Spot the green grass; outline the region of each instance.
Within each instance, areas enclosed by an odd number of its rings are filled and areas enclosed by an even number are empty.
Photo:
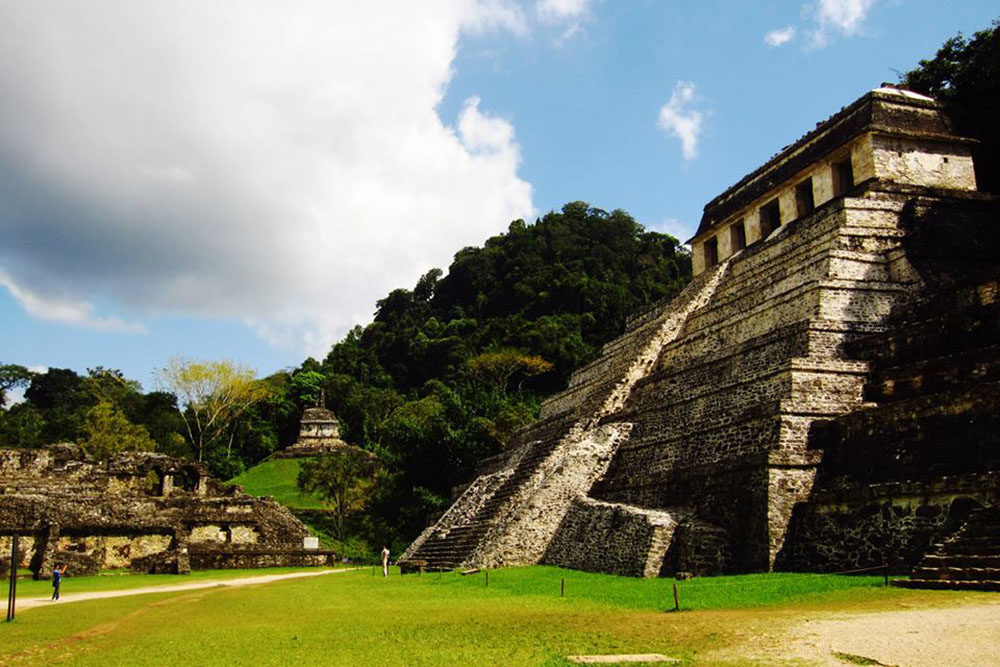
[[[275,459],[261,463],[229,481],[230,483],[242,486],[248,494],[259,496],[272,496],[280,503],[292,509],[327,509],[322,500],[314,495],[301,492],[298,488],[296,482],[300,467],[300,459]]]
[[[561,594],[565,582],[565,597],[635,609],[665,611],[674,609],[673,585],[677,585],[681,611],[753,607],[786,602],[859,589],[883,588],[883,576],[848,576],[784,573],[760,574],[698,578],[677,582],[672,579],[642,579],[581,572],[545,566],[491,570],[489,584],[495,595],[548,596]],[[472,577],[460,577],[457,581],[466,585],[471,581],[478,581],[475,585],[485,585],[485,572]],[[432,578],[438,575],[431,573],[422,576]]]
[[[373,577],[370,569],[238,589],[217,589],[49,605],[20,613],[13,624],[0,624],[0,664],[47,664],[54,661],[83,665],[156,665],[180,663],[206,665],[462,665],[566,665],[565,655],[582,653],[657,652],[681,658],[685,664],[708,664],[700,657],[704,652],[738,643],[770,626],[818,610],[886,605],[904,600],[949,599],[948,593],[881,588],[879,578],[782,574],[698,579],[678,583],[682,609],[699,610],[665,614],[673,605],[672,580],[641,580],[575,572],[545,567],[491,570],[487,587],[485,572],[465,577],[455,573]],[[148,577],[121,577],[144,585]],[[560,598],[560,580],[566,581],[566,597]],[[74,581],[67,578],[65,592],[73,591]],[[195,573],[206,578],[220,573]]]

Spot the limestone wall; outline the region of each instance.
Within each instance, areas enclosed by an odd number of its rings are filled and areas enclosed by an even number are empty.
[[[629,576],[648,577],[658,576],[663,564],[664,555],[677,525],[677,519],[668,512],[643,510],[625,505],[597,501],[585,498],[575,500],[562,522],[556,537],[548,547],[542,562],[580,570]]]
[[[251,546],[261,551],[285,551],[299,549],[308,530],[288,510],[271,500],[247,496],[238,489],[205,478],[199,465],[156,454],[122,454],[104,462],[87,459],[76,447],[67,445],[33,450],[0,450],[0,533],[21,535],[23,547],[20,560],[42,577],[48,576],[55,561],[67,561],[76,574],[145,563],[157,571],[187,571],[188,561],[184,551],[188,544],[213,544],[224,550]],[[148,483],[152,474],[156,483]]]
[[[809,502],[796,507],[791,530],[793,537],[778,561],[782,567],[798,571],[840,571],[858,568],[869,568],[889,564],[893,572],[908,573],[932,546],[957,530],[973,509],[995,504],[1000,494],[1000,475],[987,473],[951,476],[922,480],[851,486],[815,493]]]
[[[873,143],[872,157],[876,176],[891,181],[931,187],[970,190],[976,190],[976,181],[971,152],[967,147],[924,141],[915,138],[895,136],[875,136]]]

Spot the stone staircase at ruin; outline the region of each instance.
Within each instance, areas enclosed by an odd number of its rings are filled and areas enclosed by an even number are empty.
[[[410,562],[423,562],[426,569],[454,569],[467,562],[472,553],[495,523],[501,509],[558,445],[561,437],[571,425],[571,416],[563,414],[534,423],[519,435],[520,448],[515,442],[512,458],[517,458],[510,473],[467,520],[457,525],[437,530],[430,529],[416,548],[405,554],[404,560]],[[477,489],[471,488],[465,493],[475,493]]]
[[[911,588],[1000,591],[1000,507],[994,506],[972,511],[962,528],[942,542],[934,545],[933,550],[924,557],[913,571],[910,579],[897,581],[896,585]]]

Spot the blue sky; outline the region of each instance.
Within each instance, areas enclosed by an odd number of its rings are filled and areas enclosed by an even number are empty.
[[[581,198],[602,209],[625,208],[647,227],[686,238],[696,226],[704,203],[839,108],[935,52],[945,38],[987,27],[996,14],[995,3],[864,0],[766,3],[579,0],[445,0],[423,3],[93,2],[0,3],[0,274],[0,362],[40,367],[116,367],[151,388],[153,371],[173,356],[235,359],[265,374],[324,353],[351,325],[369,322],[376,299],[436,266],[446,267],[453,252],[504,230],[511,218],[535,216]]]

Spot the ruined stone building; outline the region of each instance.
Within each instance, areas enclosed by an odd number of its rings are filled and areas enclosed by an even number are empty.
[[[954,136],[937,102],[913,93],[883,86],[843,109],[707,204],[692,247],[695,278],[678,297],[633,317],[622,336],[606,345],[600,358],[575,372],[567,389],[544,402],[539,420],[521,431],[507,452],[481,463],[476,477],[443,516],[411,545],[402,560],[434,567],[548,564],[620,574],[654,576],[686,571],[704,574],[785,569],[837,571],[891,563],[897,571],[910,571],[919,561],[925,579],[940,579],[958,562],[996,569],[965,578],[1000,578],[1000,516],[996,512],[1000,479],[1000,300],[997,269],[1000,252],[997,200],[977,192],[969,140]]]
[[[48,577],[55,562],[67,563],[72,574],[94,574],[105,568],[126,568],[149,573],[183,573],[193,569],[316,565],[333,564],[334,554],[318,550],[306,527],[274,500],[249,496],[237,487],[223,484],[209,477],[203,465],[152,453],[123,453],[104,461],[89,459],[75,445],[56,445],[43,449],[0,449],[0,560],[9,559],[12,535],[19,535],[19,566],[31,568],[37,576]]]

